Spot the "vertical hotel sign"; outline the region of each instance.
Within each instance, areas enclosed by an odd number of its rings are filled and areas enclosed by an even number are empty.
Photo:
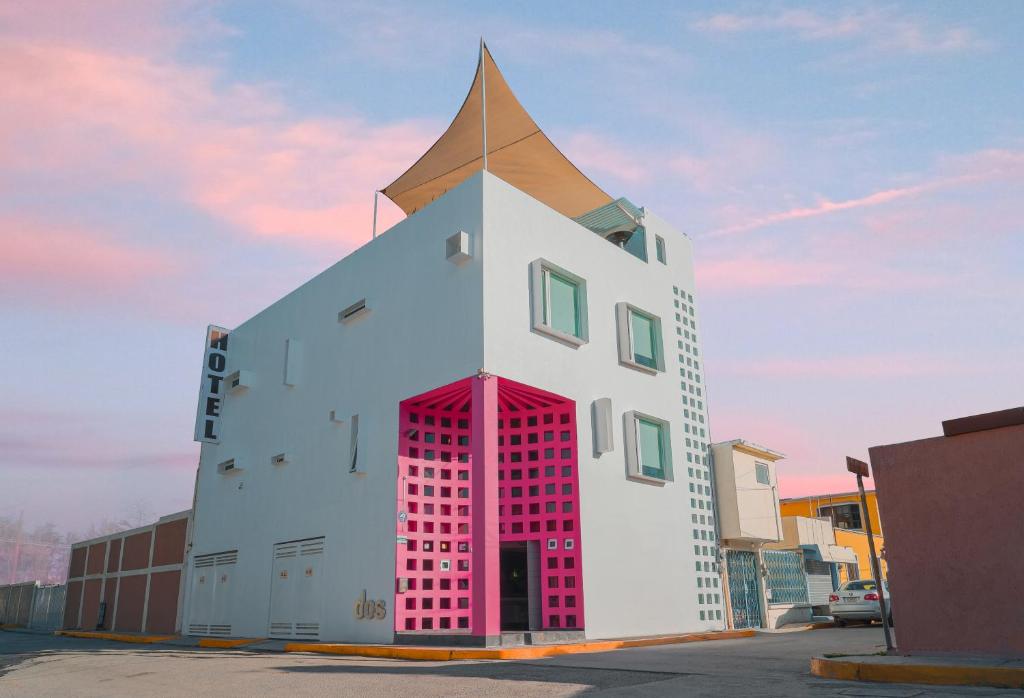
[[[220,416],[225,387],[229,330],[211,324],[208,326],[199,396],[194,440],[209,443],[219,443],[220,423]]]

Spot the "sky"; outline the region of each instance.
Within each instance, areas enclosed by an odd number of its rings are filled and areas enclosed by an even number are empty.
[[[399,175],[442,133],[468,91],[482,35],[521,102],[562,151],[605,190],[658,213],[693,239],[712,440],[744,438],[787,454],[777,469],[784,497],[853,489],[843,457],[866,457],[869,446],[939,435],[941,420],[1024,403],[1024,80],[1024,2],[694,3],[528,2],[145,2],[0,0],[0,514],[81,531],[100,518],[147,510],[155,516],[190,507],[199,449],[192,438],[205,327],[240,323],[369,239],[373,192]],[[401,220],[401,211],[384,201],[380,228]]]

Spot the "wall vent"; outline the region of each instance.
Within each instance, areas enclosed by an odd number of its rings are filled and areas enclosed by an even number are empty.
[[[454,234],[446,239],[446,259],[454,264],[459,265],[467,261],[472,258],[470,251],[470,239],[468,233],[461,231]]]
[[[363,298],[339,312],[338,317],[338,321],[342,323],[347,323],[364,316],[369,313],[369,309],[366,304],[366,299]]]
[[[271,464],[277,466],[281,466],[287,464],[290,460],[290,456],[286,453],[281,453],[271,457]]]
[[[243,469],[243,468],[235,462],[237,461],[233,458],[218,464],[217,469],[222,474],[226,474],[239,471]]]
[[[232,373],[225,379],[228,389],[232,392],[242,391],[252,387],[253,381],[253,375],[250,371],[244,370],[239,370]]]

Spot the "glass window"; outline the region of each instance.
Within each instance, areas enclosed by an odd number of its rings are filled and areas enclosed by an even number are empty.
[[[546,335],[572,347],[578,347],[588,341],[587,301],[586,280],[543,259],[537,259],[530,264],[531,284],[530,300],[532,327],[535,332]]]
[[[657,259],[661,264],[666,264],[666,254],[665,243],[664,239],[660,236],[656,236],[656,253]]]
[[[825,517],[830,518],[835,528],[854,530],[863,530],[863,526],[860,505],[856,503],[850,503],[848,504],[825,506],[819,507],[818,513],[820,517]]]
[[[656,351],[657,343],[656,328],[653,319],[641,313],[630,310],[630,330],[631,334],[633,359],[636,363],[653,369],[657,369],[657,356]]]
[[[544,298],[544,322],[554,329],[576,337],[580,337],[579,315],[579,288],[578,284],[545,268],[543,272]]]
[[[664,464],[664,444],[663,425],[641,418],[637,418],[637,430],[638,452],[641,471],[644,476],[663,478],[665,473]]]
[[[771,484],[770,479],[770,475],[768,465],[756,461],[755,466],[755,473],[757,482],[762,484],[769,485]]]

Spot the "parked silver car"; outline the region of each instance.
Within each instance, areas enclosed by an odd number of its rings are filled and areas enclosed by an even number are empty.
[[[874,579],[862,579],[846,582],[836,591],[831,594],[829,598],[830,612],[838,626],[845,626],[850,620],[861,620],[869,622],[873,620],[881,621],[881,613],[879,604],[878,587]],[[892,625],[892,604],[887,582],[883,580],[882,591],[885,599],[889,624]]]

